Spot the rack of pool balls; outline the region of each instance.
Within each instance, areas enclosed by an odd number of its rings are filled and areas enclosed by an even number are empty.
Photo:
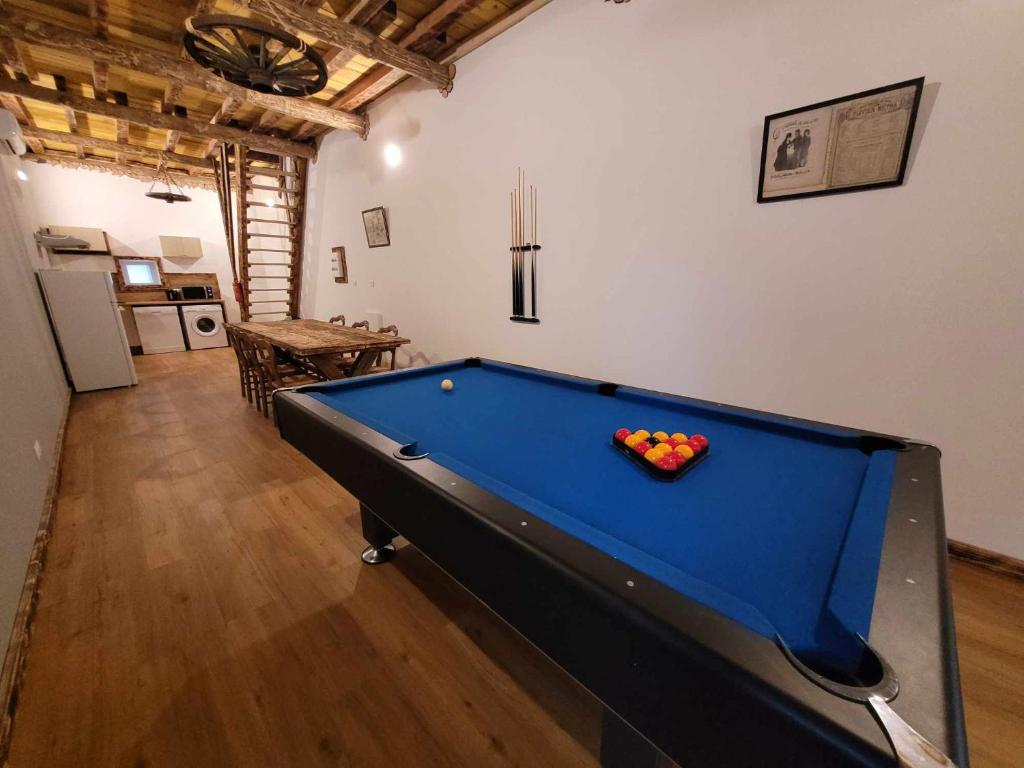
[[[623,427],[615,432],[611,444],[658,479],[670,481],[677,479],[691,470],[709,455],[709,441],[705,436],[698,434],[689,437],[679,432],[670,435],[663,431],[651,433],[643,429],[633,432]]]

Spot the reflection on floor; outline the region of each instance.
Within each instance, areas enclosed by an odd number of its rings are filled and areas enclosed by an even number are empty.
[[[168,766],[596,766],[601,709],[595,700],[410,547],[386,568],[364,568],[356,502],[278,437],[272,426],[241,399],[230,349],[137,357],[140,385],[134,389],[85,394],[73,399],[58,512],[14,732],[10,766]],[[1024,583],[954,563],[953,573],[968,723],[975,768],[1016,765],[1024,745]]]

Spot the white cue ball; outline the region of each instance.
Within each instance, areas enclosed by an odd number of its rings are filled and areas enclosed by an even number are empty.
[[[454,386],[453,382],[449,379],[444,379],[441,383],[442,390],[446,391],[451,391]]]

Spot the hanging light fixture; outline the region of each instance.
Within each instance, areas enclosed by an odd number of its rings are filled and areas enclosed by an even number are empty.
[[[146,194],[147,197],[164,201],[170,204],[177,202],[190,202],[191,198],[183,193],[180,187],[171,177],[167,169],[163,167],[159,167],[153,182],[149,190]],[[160,183],[165,187],[165,191],[155,191]]]
[[[327,67],[320,55],[298,37],[258,19],[219,14],[191,17],[186,20],[183,44],[190,56],[201,65],[229,82],[258,92],[293,97],[304,97],[320,91],[328,83]]]

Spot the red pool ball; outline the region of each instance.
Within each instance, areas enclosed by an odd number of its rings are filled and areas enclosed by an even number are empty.
[[[702,448],[707,448],[709,444],[708,439],[704,436],[700,434],[696,434],[690,437],[691,441],[698,441]]]
[[[625,428],[621,428],[614,433],[615,439],[621,442],[632,433],[630,430]]]
[[[644,441],[640,441],[633,446],[633,450],[642,456],[652,447],[649,442]]]
[[[678,440],[670,437],[666,440],[662,441],[669,445],[673,449],[682,442]]]
[[[674,460],[670,458],[670,454],[667,455],[659,459],[655,464],[655,466],[662,470],[673,471],[677,468],[677,464]]]
[[[692,438],[684,442],[684,444],[690,446],[693,451],[695,455],[700,453],[704,450],[704,446],[700,442],[695,440]]]

